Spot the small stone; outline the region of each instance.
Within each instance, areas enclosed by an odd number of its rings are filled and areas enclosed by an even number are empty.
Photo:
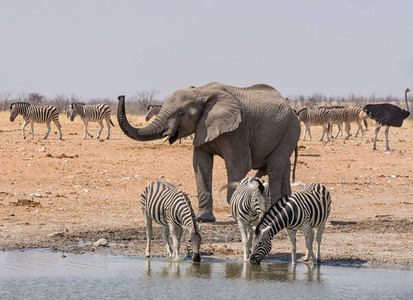
[[[63,237],[64,235],[64,233],[62,232],[55,232],[50,234],[49,233],[49,237],[53,238],[56,237]]]
[[[108,240],[107,240],[103,238],[101,239],[100,239],[92,244],[95,247],[103,246],[104,247],[108,246]]]

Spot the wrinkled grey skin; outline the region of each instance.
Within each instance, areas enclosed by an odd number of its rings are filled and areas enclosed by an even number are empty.
[[[238,182],[252,169],[257,169],[256,177],[261,177],[268,174],[271,198],[273,202],[283,195],[291,193],[290,180],[290,157],[297,144],[300,134],[300,126],[298,118],[283,96],[271,86],[260,84],[244,88],[239,88],[212,82],[198,88],[192,87],[175,91],[166,101],[158,115],[149,125],[143,128],[133,128],[126,119],[124,103],[125,96],[119,96],[118,119],[121,128],[128,137],[140,141],[145,141],[164,138],[171,144],[177,140],[191,134],[195,134],[194,141],[193,166],[196,180],[198,197],[198,205],[197,220],[207,222],[214,222],[212,191],[212,171],[214,155],[218,155],[224,159],[227,171],[228,182]],[[234,190],[228,188],[227,197],[228,204]]]

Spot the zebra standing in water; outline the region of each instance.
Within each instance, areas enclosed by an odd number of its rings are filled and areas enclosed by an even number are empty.
[[[305,124],[305,128],[304,133],[302,140],[306,140],[305,139],[306,134],[308,130],[309,136],[309,140],[311,140],[311,134],[310,127],[313,125],[323,125],[323,132],[320,141],[323,141],[325,133],[329,142],[330,140],[328,126],[330,119],[331,113],[329,109],[323,109],[325,108],[317,109],[313,110],[313,109],[304,108],[297,112],[299,120]]]
[[[172,185],[168,183],[160,181],[155,181],[148,183],[141,195],[141,206],[145,219],[147,241],[147,245],[145,253],[145,257],[149,258],[152,235],[152,220],[163,226],[162,236],[166,246],[167,254],[175,259],[179,258],[180,238],[184,229],[188,234],[188,251],[195,263],[201,261],[199,252],[201,243],[201,237],[195,215],[188,197],[183,191],[177,189]],[[172,234],[173,248],[172,250],[169,240],[169,234]]]
[[[360,130],[361,134],[361,138],[362,137],[364,136],[362,127],[361,123],[363,119],[364,123],[364,124],[367,129],[367,123],[366,118],[367,120],[368,116],[366,112],[364,112],[362,107],[350,107],[345,109],[348,111],[349,117],[349,121],[350,123],[355,122],[358,124],[358,128],[355,136],[356,138]],[[349,131],[349,136],[351,136],[350,132]]]
[[[264,257],[270,252],[272,239],[278,232],[285,228],[290,239],[292,247],[292,264],[296,265],[296,234],[297,230],[302,230],[305,236],[307,251],[304,260],[308,260],[311,256],[314,264],[320,263],[320,247],[322,236],[328,216],[329,216],[331,204],[331,197],[329,191],[321,184],[312,183],[304,186],[297,192],[291,195],[282,196],[267,212],[261,219],[256,229],[253,244],[253,251],[249,261],[253,264],[259,264]],[[314,228],[318,228],[316,237],[317,245],[317,256],[314,255],[312,247],[314,238]]]
[[[231,183],[227,186],[230,188],[236,188],[230,200],[230,212],[231,214],[237,222],[240,230],[244,249],[244,261],[248,261],[252,243],[253,233],[254,227],[258,224],[260,215],[268,209],[270,205],[269,191],[268,184],[262,179],[254,177],[243,178],[239,183]]]
[[[111,111],[108,105],[104,103],[95,105],[87,105],[83,103],[73,103],[69,105],[69,109],[67,115],[72,122],[77,115],[79,115],[84,124],[84,135],[83,139],[86,139],[86,134],[93,138],[93,136],[87,130],[88,122],[98,122],[100,129],[96,137],[99,138],[104,126],[102,120],[106,121],[108,129],[108,134],[107,139],[111,138],[110,137],[110,125],[114,126],[114,125],[111,119]]]
[[[23,138],[26,138],[24,129],[29,122],[31,123],[32,139],[34,138],[34,123],[46,123],[47,129],[48,130],[44,138],[45,140],[49,134],[51,129],[50,124],[52,120],[58,129],[60,134],[60,140],[62,137],[61,126],[59,122],[59,113],[56,107],[51,105],[39,106],[32,105],[26,102],[15,102],[10,105],[10,120],[12,123],[19,114],[23,115],[24,123],[22,129]]]
[[[163,105],[147,105],[147,112],[145,118],[146,121],[148,121],[154,116],[158,115],[160,110],[161,110],[162,106]]]

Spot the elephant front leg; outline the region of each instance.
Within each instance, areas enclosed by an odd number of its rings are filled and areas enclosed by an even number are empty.
[[[196,215],[198,221],[205,222],[215,222],[215,217],[212,211],[213,204],[212,191],[212,176],[213,158],[213,154],[195,147],[193,157],[193,166],[196,180],[198,197],[198,211]]]

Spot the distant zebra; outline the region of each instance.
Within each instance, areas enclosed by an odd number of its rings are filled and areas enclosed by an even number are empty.
[[[244,249],[244,261],[248,261],[249,256],[251,249],[253,235],[255,227],[258,223],[261,212],[265,212],[269,208],[270,204],[268,184],[262,179],[255,177],[249,177],[243,179],[238,183],[228,185],[229,188],[233,187],[236,188],[230,200],[230,212],[231,214],[237,222],[240,230]]]
[[[161,110],[162,106],[163,105],[147,105],[147,112],[145,118],[146,121],[148,121],[154,116],[158,115],[160,110]]]
[[[22,129],[22,134],[24,139],[26,138],[24,129],[29,122],[31,123],[32,139],[34,138],[34,123],[46,123],[47,129],[48,130],[44,138],[45,140],[49,134],[51,129],[50,124],[52,120],[58,129],[60,134],[60,140],[62,137],[61,126],[59,122],[59,113],[56,107],[51,105],[39,106],[32,105],[26,102],[15,102],[10,105],[10,120],[12,123],[19,114],[23,115],[24,123]]]
[[[367,129],[367,123],[366,118],[367,120],[368,116],[366,112],[364,112],[362,107],[349,107],[345,109],[348,111],[349,117],[349,121],[350,123],[355,122],[358,124],[358,128],[355,136],[356,138],[360,130],[361,134],[361,138],[362,137],[364,136],[362,127],[361,123],[363,119],[364,123],[364,124]],[[351,136],[350,132],[349,135],[350,136]]]
[[[285,228],[290,239],[292,247],[292,264],[295,265],[296,261],[296,234],[297,230],[302,230],[305,236],[307,251],[304,260],[308,260],[311,256],[314,264],[320,263],[320,247],[322,236],[328,216],[329,216],[331,204],[331,197],[329,192],[326,187],[320,184],[313,183],[308,185],[303,186],[300,191],[293,194],[284,196],[277,201],[267,212],[261,219],[256,229],[253,244],[253,251],[250,258],[251,264],[259,264],[266,255],[270,252],[272,244],[272,238],[280,231]],[[312,247],[314,238],[314,228],[318,228],[316,237],[317,245],[317,256],[314,255]]]
[[[345,125],[345,130],[347,133],[347,138],[349,138],[350,134],[350,117],[349,113],[346,108],[345,108],[341,106],[334,106],[330,108],[330,114],[331,112],[330,119],[330,135],[332,136],[333,125],[337,123],[338,129],[337,133],[334,137],[334,139],[336,139],[338,135],[342,136],[343,129],[342,126],[343,122]]]
[[[306,127],[305,126],[304,134],[302,140],[306,140],[305,139],[306,134],[308,130],[309,136],[309,140],[311,140],[311,134],[310,127],[314,125],[319,125],[323,126],[323,132],[320,141],[323,141],[325,133],[327,136],[328,141],[330,140],[328,127],[331,113],[329,109],[323,109],[325,108],[317,109],[313,110],[313,109],[304,108],[297,112],[298,118],[299,116],[300,121],[304,123]]]
[[[149,258],[152,235],[152,220],[163,226],[162,236],[166,246],[168,257],[179,258],[180,241],[181,235],[184,229],[188,234],[188,245],[187,249],[194,262],[201,261],[199,252],[201,243],[201,237],[195,215],[188,197],[183,191],[177,189],[172,185],[168,183],[160,181],[156,181],[148,183],[141,195],[141,206],[145,219],[147,241],[147,245],[145,253],[145,257]],[[172,233],[173,247],[173,251],[169,242],[169,234]]]
[[[83,103],[71,103],[69,107],[67,114],[72,122],[77,115],[79,115],[84,124],[84,135],[83,139],[86,139],[86,134],[93,138],[93,136],[87,130],[88,122],[98,122],[100,129],[96,137],[99,138],[104,126],[102,120],[106,121],[108,129],[108,134],[107,139],[111,138],[110,137],[110,125],[114,126],[114,125],[111,119],[111,111],[108,105],[104,103],[99,104],[95,105],[87,105]]]
[[[154,116],[158,115],[162,107],[162,105],[147,105],[147,112],[145,116],[145,120],[148,121]],[[193,137],[194,136],[190,135],[191,139],[193,139]],[[181,139],[179,139],[179,144],[181,143]],[[188,137],[184,137],[185,140]],[[191,88],[190,86],[189,88]]]

